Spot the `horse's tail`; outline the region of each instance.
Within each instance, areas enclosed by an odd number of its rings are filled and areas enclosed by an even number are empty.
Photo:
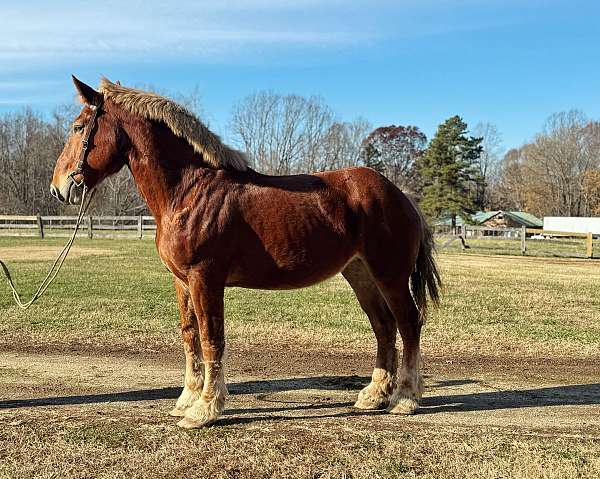
[[[427,300],[427,293],[434,306],[438,306],[440,298],[441,279],[434,256],[435,252],[435,246],[432,232],[424,216],[417,205],[412,202],[420,218],[421,228],[421,237],[415,269],[410,278],[412,293],[420,315],[421,322],[425,322],[428,307]]]

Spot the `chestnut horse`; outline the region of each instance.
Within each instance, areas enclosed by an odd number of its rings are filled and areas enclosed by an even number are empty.
[[[156,244],[161,260],[174,276],[186,362],[184,388],[171,414],[183,417],[178,424],[186,429],[213,424],[223,411],[227,392],[224,377],[224,289],[228,286],[261,289],[287,289],[311,286],[341,272],[354,291],[373,328],[377,343],[377,356],[371,382],[359,394],[355,406],[361,409],[386,409],[393,414],[413,414],[424,389],[420,372],[420,335],[427,307],[427,295],[436,303],[440,281],[433,255],[432,235],[416,206],[386,178],[370,168],[352,168],[313,174],[275,177],[261,174],[248,167],[244,155],[226,146],[192,114],[172,101],[152,93],[124,87],[103,79],[98,91],[72,77],[84,105],[56,165],[50,192],[62,202],[78,203],[78,185],[92,188],[127,164],[156,221]],[[397,372],[396,329],[400,332],[403,343],[402,367]]]

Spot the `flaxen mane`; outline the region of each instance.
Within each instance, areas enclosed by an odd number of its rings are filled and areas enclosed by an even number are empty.
[[[107,79],[103,78],[100,85],[100,91],[106,98],[118,104],[133,114],[152,120],[162,122],[176,135],[187,141],[194,149],[198,153],[202,155],[205,162],[212,167],[244,171],[247,167],[247,161],[244,154],[227,146],[197,118],[182,106],[170,100],[153,93],[125,87],[111,82]]]

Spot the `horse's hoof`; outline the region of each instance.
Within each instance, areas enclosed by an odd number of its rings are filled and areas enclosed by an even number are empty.
[[[216,421],[216,419],[206,420],[205,421],[199,420],[195,420],[185,416],[177,423],[177,427],[178,426],[185,429],[193,429],[210,426]]]
[[[418,408],[418,402],[414,399],[406,397],[401,397],[394,405],[389,407],[387,410],[390,414],[405,415],[411,415],[415,413]]]
[[[225,399],[224,395],[219,395],[208,401],[202,398],[201,398],[185,411],[184,417],[178,424],[179,426],[187,429],[205,427],[211,425],[217,421],[223,411]]]
[[[367,396],[361,396],[360,394],[357,400],[354,405],[354,408],[362,410],[379,410],[386,409],[389,403],[389,398],[378,398]]]
[[[185,413],[185,409],[184,409],[176,407],[170,411],[169,414],[170,416],[175,417],[184,417]]]

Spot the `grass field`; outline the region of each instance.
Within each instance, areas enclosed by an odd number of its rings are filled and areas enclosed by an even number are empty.
[[[465,353],[483,355],[545,355],[557,352],[564,356],[583,357],[597,354],[600,346],[600,263],[593,261],[546,261],[534,258],[492,257],[475,255],[445,254],[439,256],[445,286],[443,307],[431,315],[424,333],[425,349],[441,354]],[[94,347],[124,347],[138,350],[169,347],[179,342],[178,321],[171,275],[161,264],[151,241],[85,240],[81,238],[51,291],[32,309],[23,313],[13,305],[7,288],[0,298],[0,343],[40,341],[44,346],[54,342],[62,347],[87,343]],[[257,341],[288,341],[293,337],[333,347],[370,347],[371,329],[351,290],[340,276],[315,287],[294,291],[265,291],[228,289],[226,300],[226,320],[231,338],[250,336]],[[63,240],[9,239],[0,237],[0,254],[10,255],[15,280],[26,298],[34,291]],[[43,246],[45,255],[34,256]]]
[[[229,356],[230,414],[217,427],[191,432],[179,431],[165,414],[178,392],[182,366],[172,279],[159,261],[152,241],[79,239],[58,280],[35,306],[24,313],[12,305],[7,286],[0,286],[0,456],[0,477],[180,477],[193,470],[192,477],[579,477],[597,477],[600,473],[600,396],[600,263],[595,261],[528,258],[452,253],[438,256],[445,285],[442,307],[431,314],[423,334],[424,365],[429,387],[423,414],[408,418],[356,413],[349,408],[373,363],[374,347],[371,330],[351,291],[341,276],[305,290],[279,292],[229,289],[226,298],[226,321]],[[0,238],[0,259],[7,258],[25,299],[32,293],[64,240]],[[274,388],[266,408],[255,406]]]

